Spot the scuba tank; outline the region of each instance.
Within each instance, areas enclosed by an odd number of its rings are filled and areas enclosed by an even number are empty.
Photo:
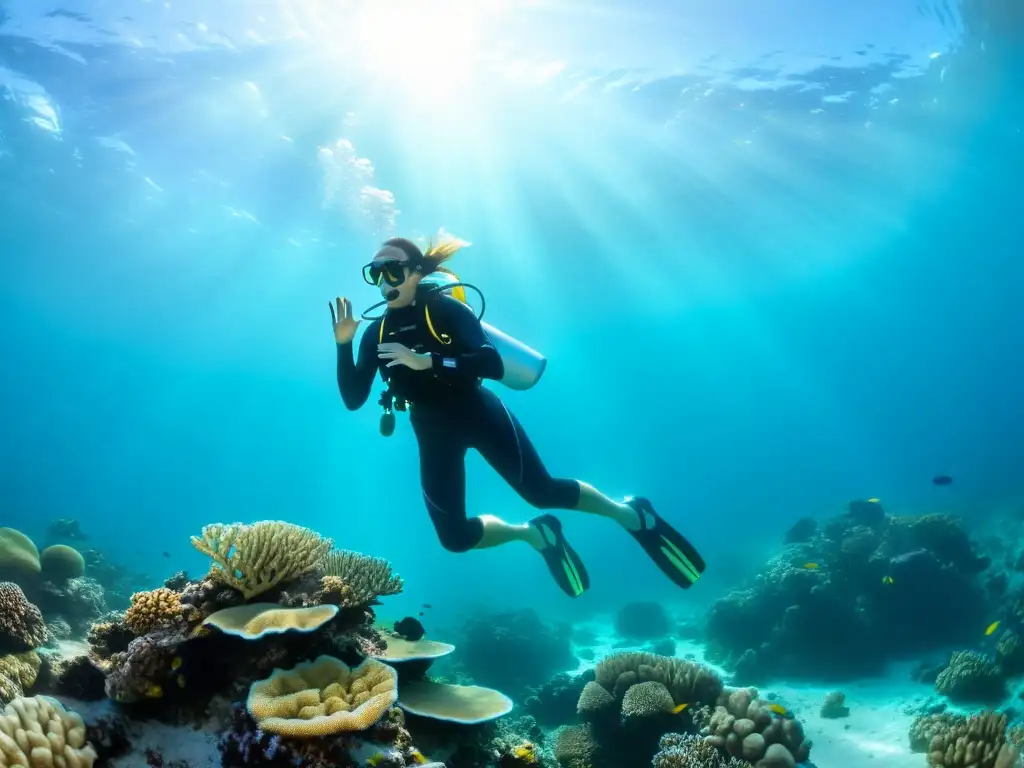
[[[481,320],[480,324],[504,363],[504,376],[498,381],[505,386],[518,391],[528,390],[537,384],[546,368],[547,360],[542,354],[491,325]],[[457,276],[451,272],[443,269],[439,269],[422,278],[420,285],[422,290],[430,292],[442,292],[467,304],[464,287],[469,287],[478,292],[483,302],[482,293],[474,286],[460,282]],[[484,314],[482,306],[479,318]]]

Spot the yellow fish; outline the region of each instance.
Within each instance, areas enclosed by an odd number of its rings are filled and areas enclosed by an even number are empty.
[[[995,621],[986,628],[985,633],[984,631],[985,636],[989,636],[993,634],[998,628],[1000,624],[1000,621]]]
[[[428,762],[428,760],[419,750],[413,749],[411,755],[413,762],[417,764],[424,764]]]
[[[894,583],[894,581],[891,576],[883,576],[882,581],[883,585],[884,584],[890,585]]]
[[[182,659],[179,657],[174,657],[171,663],[171,667],[172,671],[178,670],[182,665]]]
[[[772,712],[782,717],[789,717],[789,712],[787,708],[777,703],[772,703],[768,705],[768,709]]]
[[[672,713],[674,714],[678,714],[684,711],[689,705],[688,703],[684,703],[677,705],[673,708]]]
[[[808,562],[803,565],[803,568],[810,570],[815,570],[819,568],[819,564],[814,562]]]
[[[184,676],[177,676],[176,680],[178,687],[184,689],[186,686],[186,681]]]
[[[871,499],[867,499],[868,503],[879,503],[881,499],[877,498],[869,498]]]

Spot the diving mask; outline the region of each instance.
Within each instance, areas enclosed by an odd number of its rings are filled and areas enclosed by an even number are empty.
[[[405,264],[397,261],[375,263],[371,262],[363,267],[363,278],[369,285],[380,286],[382,281],[391,286],[396,287],[405,282]]]

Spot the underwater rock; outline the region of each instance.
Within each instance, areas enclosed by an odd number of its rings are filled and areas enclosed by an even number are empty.
[[[850,709],[845,704],[845,695],[839,691],[833,691],[826,695],[820,711],[820,717],[827,719],[836,719],[850,716]]]
[[[805,517],[798,520],[786,533],[784,539],[784,544],[804,543],[810,540],[817,533],[818,524],[816,520],[812,518]]]
[[[577,711],[577,703],[585,685],[594,679],[593,669],[575,676],[567,673],[558,673],[540,686],[532,688],[524,703],[525,710],[543,725],[553,726],[571,722],[575,719]]]

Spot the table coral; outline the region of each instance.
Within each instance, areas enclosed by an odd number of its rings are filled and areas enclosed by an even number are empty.
[[[304,527],[280,521],[262,521],[252,524],[214,524],[203,527],[202,536],[190,538],[193,546],[214,560],[210,576],[239,591],[248,600],[316,568],[333,546],[333,542]]]
[[[45,644],[47,637],[46,627],[42,614],[36,606],[29,602],[19,586],[10,582],[0,582],[0,653],[20,652],[37,648]]]
[[[81,717],[77,713],[67,710],[55,699],[38,696],[29,698],[18,698],[7,705],[0,716],[0,768],[23,766],[30,768],[91,768],[97,757],[95,750],[86,741],[86,729]]]

